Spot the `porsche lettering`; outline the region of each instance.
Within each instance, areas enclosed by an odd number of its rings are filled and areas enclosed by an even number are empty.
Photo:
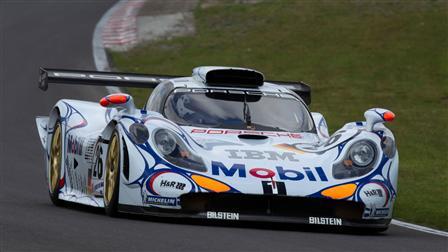
[[[193,134],[201,134],[222,135],[242,135],[240,134],[258,135],[276,137],[286,137],[299,139],[302,138],[302,135],[298,133],[280,132],[263,131],[245,130],[231,130],[211,129],[192,129],[191,132]]]

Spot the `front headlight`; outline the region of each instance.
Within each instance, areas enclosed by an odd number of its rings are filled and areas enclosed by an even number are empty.
[[[333,165],[333,177],[337,179],[341,179],[357,177],[361,176],[366,174],[372,170],[374,166],[377,153],[374,143],[366,140],[361,140],[351,145],[346,155],[343,160]]]
[[[361,167],[365,167],[372,163],[374,161],[375,155],[374,147],[369,143],[364,141],[359,141],[361,142],[357,142],[350,147],[349,153],[349,157],[355,166]]]
[[[155,133],[154,137],[154,141],[158,150],[164,155],[168,155],[172,153],[176,148],[177,144],[175,135],[169,131],[168,130],[160,129]]]
[[[204,172],[206,171],[206,167],[201,157],[196,155],[185,145],[184,141],[180,139],[176,133],[170,130],[164,129],[157,129],[154,134],[153,140],[158,151],[167,161],[177,166],[188,169]]]

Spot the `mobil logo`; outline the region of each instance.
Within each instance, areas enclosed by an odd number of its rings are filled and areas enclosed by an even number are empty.
[[[260,167],[254,167],[248,168],[243,164],[234,164],[230,166],[225,166],[222,162],[216,161],[212,161],[212,175],[222,175],[226,176],[231,177],[237,176],[241,178],[245,178],[249,176],[261,179],[272,179],[277,176],[280,180],[284,180],[299,181],[305,179],[312,181],[329,181],[322,167],[303,167],[296,169],[286,168],[282,166],[276,166],[275,169],[271,169]]]

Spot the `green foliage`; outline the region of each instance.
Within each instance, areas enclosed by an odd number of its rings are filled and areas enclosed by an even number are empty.
[[[343,126],[344,122],[363,120],[363,112],[370,107],[384,107],[396,112],[396,120],[388,125],[395,133],[400,154],[399,193],[395,211],[396,218],[440,228],[447,230],[448,186],[447,143],[448,109],[448,8],[446,2],[440,1],[268,1],[253,5],[227,5],[195,10],[197,35],[150,43],[139,47],[127,53],[112,53],[113,64],[122,71],[190,75],[192,68],[201,65],[220,65],[250,67],[265,73],[268,79],[287,80],[302,80],[312,85],[312,110],[323,113],[332,131]],[[137,99],[146,99],[146,92],[132,90]]]

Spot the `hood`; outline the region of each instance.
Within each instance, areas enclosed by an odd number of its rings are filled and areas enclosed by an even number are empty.
[[[208,178],[201,181],[207,189],[211,180],[218,181],[222,183],[236,191],[248,194],[281,194],[295,196],[305,196],[313,194],[321,190],[345,182],[333,178],[332,169],[334,162],[342,158],[344,150],[344,142],[359,134],[359,130],[346,130],[337,132],[330,138],[324,141],[313,133],[300,133],[261,131],[255,131],[209,128],[202,128],[176,125],[162,118],[152,117],[144,122],[151,136],[153,131],[162,128],[176,131],[182,140],[194,154],[202,160],[204,169],[200,170],[177,164],[182,172],[190,175],[197,174]],[[149,142],[153,149],[156,149],[151,139]],[[147,160],[153,160],[148,155]],[[164,168],[160,164],[158,168]]]
[[[182,127],[201,148],[195,151],[202,157],[207,169],[207,175],[241,190],[245,193],[260,194],[260,192],[268,193],[275,192],[288,195],[305,196],[311,194],[324,187],[330,186],[336,182],[332,176],[332,165],[342,151],[337,146],[355,135],[357,131],[351,132],[346,132],[324,142],[320,141],[316,134],[310,133],[268,132],[218,129],[209,129],[189,127]]]

